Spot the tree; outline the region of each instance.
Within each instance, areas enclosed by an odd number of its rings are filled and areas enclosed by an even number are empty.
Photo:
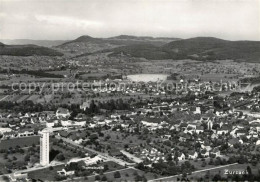
[[[105,164],[104,167],[104,171],[110,170],[109,169],[108,164]]]
[[[26,156],[25,154],[24,161],[26,161],[26,162],[30,160],[30,156],[27,154]]]
[[[114,178],[121,178],[121,175],[119,171],[116,171],[114,174]]]
[[[96,177],[95,175],[95,180],[98,181],[100,180],[100,176],[98,174]]]
[[[251,167],[249,166],[247,166],[247,171],[250,176],[252,173]]]
[[[141,176],[138,174],[137,174],[134,179],[136,181],[142,181],[143,180],[142,176]]]
[[[170,152],[167,156],[166,160],[169,162],[171,162],[173,159],[171,154]]]
[[[221,178],[220,174],[216,174],[213,178],[212,181],[220,181],[221,179]]]
[[[101,181],[107,181],[107,177],[104,175],[101,179]]]
[[[63,154],[61,153],[57,155],[56,158],[57,160],[61,161],[65,160],[65,158]]]

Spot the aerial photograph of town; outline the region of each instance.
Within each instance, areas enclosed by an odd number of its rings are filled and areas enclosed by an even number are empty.
[[[73,181],[78,182],[132,182],[219,181],[260,181],[260,0],[72,0],[0,0],[0,182],[28,181],[33,182]]]

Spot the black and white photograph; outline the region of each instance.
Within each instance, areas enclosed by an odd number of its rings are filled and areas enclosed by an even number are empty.
[[[0,0],[0,182],[179,182],[187,182],[260,181],[260,0]]]

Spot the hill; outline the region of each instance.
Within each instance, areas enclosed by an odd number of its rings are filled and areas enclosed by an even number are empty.
[[[119,54],[123,53],[130,56],[137,57],[143,57],[149,59],[194,59],[203,61],[208,60],[215,60],[232,59],[237,61],[260,62],[260,41],[229,41],[215,38],[211,37],[196,37],[198,38],[184,39],[173,41],[164,45],[155,47],[147,46],[139,46],[137,50],[134,46],[126,46],[114,49],[112,52],[111,56],[119,55]]]
[[[108,55],[111,56],[115,56],[123,54],[124,55],[136,57],[149,59],[153,60],[154,59],[169,59],[170,57],[169,53],[163,50],[162,49],[161,47],[150,44],[141,44],[137,45],[134,45],[124,46],[117,48],[116,48],[111,51],[107,51],[110,52],[114,52]]]
[[[35,55],[40,56],[62,56],[63,54],[55,50],[45,47],[38,46],[34,45],[6,45],[2,43],[0,43],[0,55],[18,56],[31,56]]]
[[[100,38],[94,38],[86,35],[84,36],[78,37],[77,39],[64,43],[55,47],[58,49],[62,52],[66,54],[79,55],[83,54],[90,53],[107,49],[111,49],[120,46],[109,42],[104,39]]]
[[[130,46],[144,44],[150,44],[160,46],[170,42],[174,40],[178,40],[175,38],[163,38],[143,37],[132,36],[126,35],[122,35],[114,37],[106,38],[94,38],[90,36],[86,35],[79,37],[76,39],[65,43],[61,45],[57,46],[57,48],[64,52],[65,52],[77,55],[86,54],[95,52],[105,50],[111,49],[123,46]]]
[[[40,40],[24,39],[4,39],[0,40],[0,42],[1,42],[8,45],[24,45],[31,44],[41,46],[47,47],[51,47],[59,45],[64,43],[68,41],[66,40]]]
[[[107,39],[114,40],[130,40],[143,41],[150,42],[148,41],[152,42],[156,41],[158,42],[162,42],[163,44],[166,43],[177,40],[181,40],[178,38],[174,38],[162,37],[158,37],[142,36],[138,36],[124,35],[121,35],[117,36],[109,38]]]

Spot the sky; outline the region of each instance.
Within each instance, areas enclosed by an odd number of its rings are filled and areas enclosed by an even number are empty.
[[[170,37],[185,38],[210,36],[230,40],[260,40],[260,0],[0,0],[0,39],[20,39],[71,40],[83,35],[87,35],[95,37],[110,37],[120,35],[153,36],[154,37]]]

